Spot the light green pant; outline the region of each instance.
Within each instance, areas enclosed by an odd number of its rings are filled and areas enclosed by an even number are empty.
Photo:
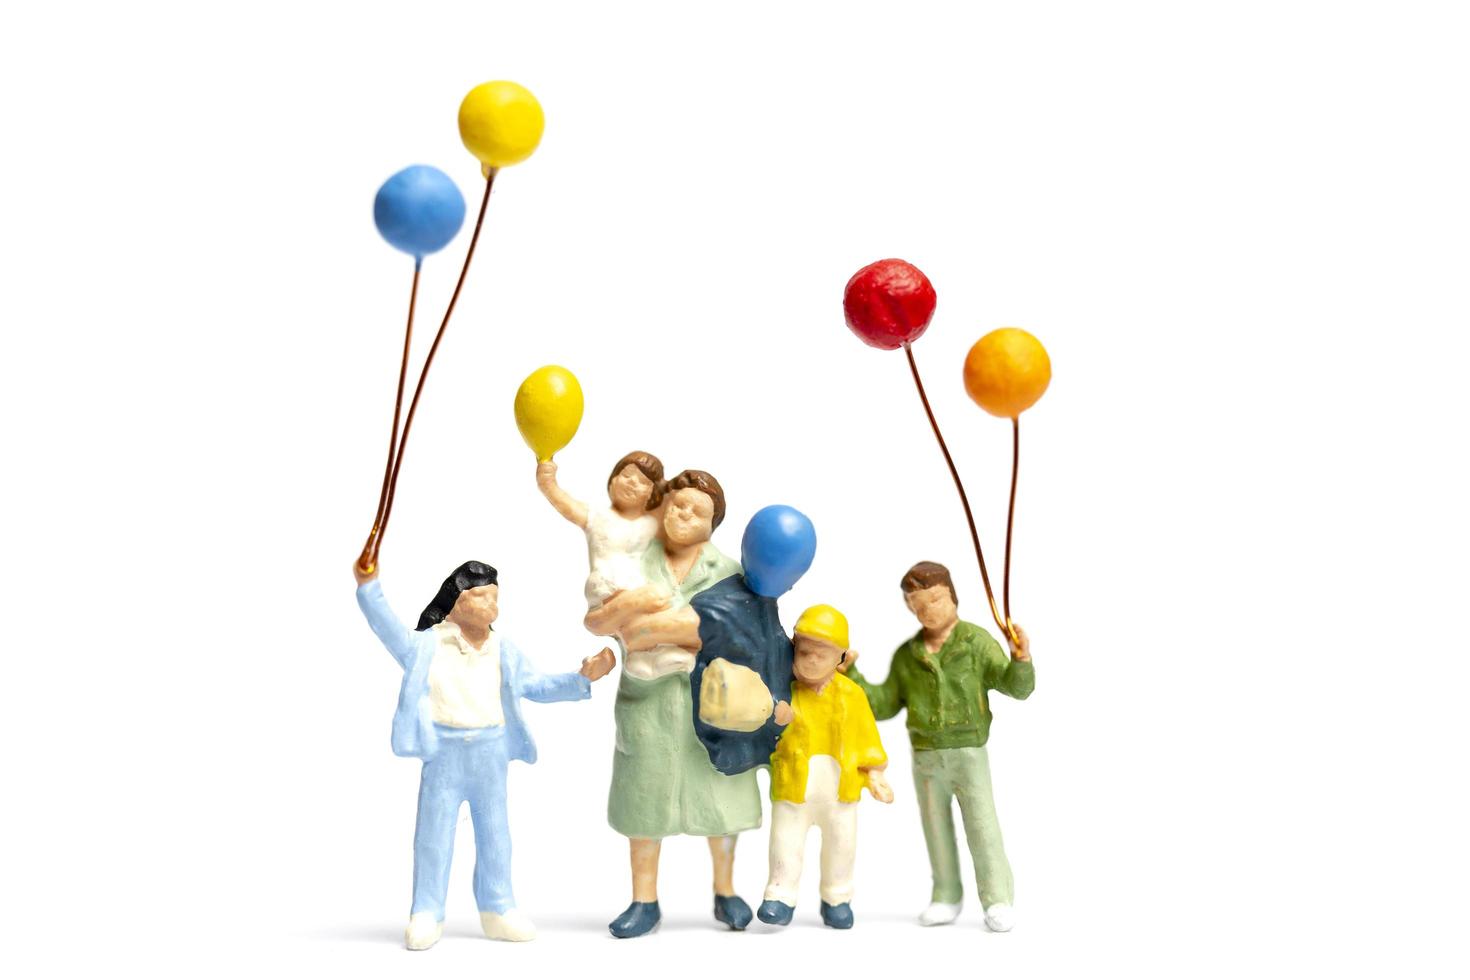
[[[994,806],[986,748],[976,747],[913,751],[913,765],[919,806],[933,877],[932,901],[959,904],[963,893],[951,799],[958,798],[968,846],[973,860],[982,905],[987,908],[996,903],[1013,903],[1013,880]]]

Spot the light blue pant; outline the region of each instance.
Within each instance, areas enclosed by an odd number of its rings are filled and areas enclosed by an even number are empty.
[[[475,834],[476,860],[472,884],[479,911],[502,913],[515,906],[510,877],[511,847],[507,815],[506,781],[508,761],[505,728],[459,729],[436,726],[439,736],[437,753],[423,764],[414,844],[415,852],[412,913],[430,912],[443,921],[457,818],[462,803],[468,802]]]

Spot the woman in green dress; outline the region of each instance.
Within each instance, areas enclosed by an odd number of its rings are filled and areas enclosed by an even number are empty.
[[[625,938],[646,934],[658,924],[657,877],[661,838],[682,834],[708,837],[714,868],[714,917],[734,929],[742,929],[752,920],[749,906],[734,893],[732,876],[736,834],[761,824],[761,801],[754,770],[728,777],[716,770],[694,732],[690,680],[696,650],[665,644],[651,644],[639,635],[622,635],[623,628],[639,615],[686,606],[694,595],[742,570],[708,540],[726,512],[723,491],[713,475],[688,469],[666,483],[659,539],[648,548],[642,564],[647,585],[614,595],[587,616],[587,626],[599,634],[618,634],[624,650],[623,669],[615,707],[616,745],[608,811],[610,826],[629,839],[633,886],[633,902],[609,927],[614,936]]]

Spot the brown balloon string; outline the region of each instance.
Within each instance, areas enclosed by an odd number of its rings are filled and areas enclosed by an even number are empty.
[[[391,430],[384,475],[373,527],[358,560],[358,566],[365,574],[374,571],[376,562],[376,543],[380,536],[393,468],[397,452],[400,419],[410,351],[414,316],[422,263],[421,259],[415,259],[411,293]]]
[[[1019,461],[1019,416],[1014,416],[1012,420],[1013,424],[1013,450],[1012,469],[1006,531],[1003,583],[1003,605],[1007,631],[1013,640],[1018,640],[1011,615],[1010,598],[1012,540]]]
[[[1015,632],[1002,617],[994,596],[977,529],[964,487],[931,407],[909,343],[905,342],[902,346],[905,352],[918,393],[933,433],[938,443],[959,495],[968,525],[983,582],[993,617],[999,629],[1014,640]]]
[[[481,231],[490,195],[498,168],[487,168],[486,173],[486,185],[463,265],[440,326],[433,340],[420,373],[392,462],[386,493],[381,506],[381,515],[364,551],[367,561],[359,560],[359,568],[365,572],[375,570],[380,547],[390,518],[403,457],[426,379],[455,308],[467,275]]]

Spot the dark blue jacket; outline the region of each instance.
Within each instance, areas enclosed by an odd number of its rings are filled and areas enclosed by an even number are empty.
[[[775,699],[790,702],[793,673],[793,648],[779,621],[776,600],[756,594],[746,584],[742,576],[734,575],[695,595],[690,604],[699,616],[699,635],[702,644],[691,676],[694,728],[716,769],[731,776],[768,763],[782,729],[771,717],[761,729],[750,733],[726,731],[700,721],[700,692],[704,669],[718,657],[758,673]]]

